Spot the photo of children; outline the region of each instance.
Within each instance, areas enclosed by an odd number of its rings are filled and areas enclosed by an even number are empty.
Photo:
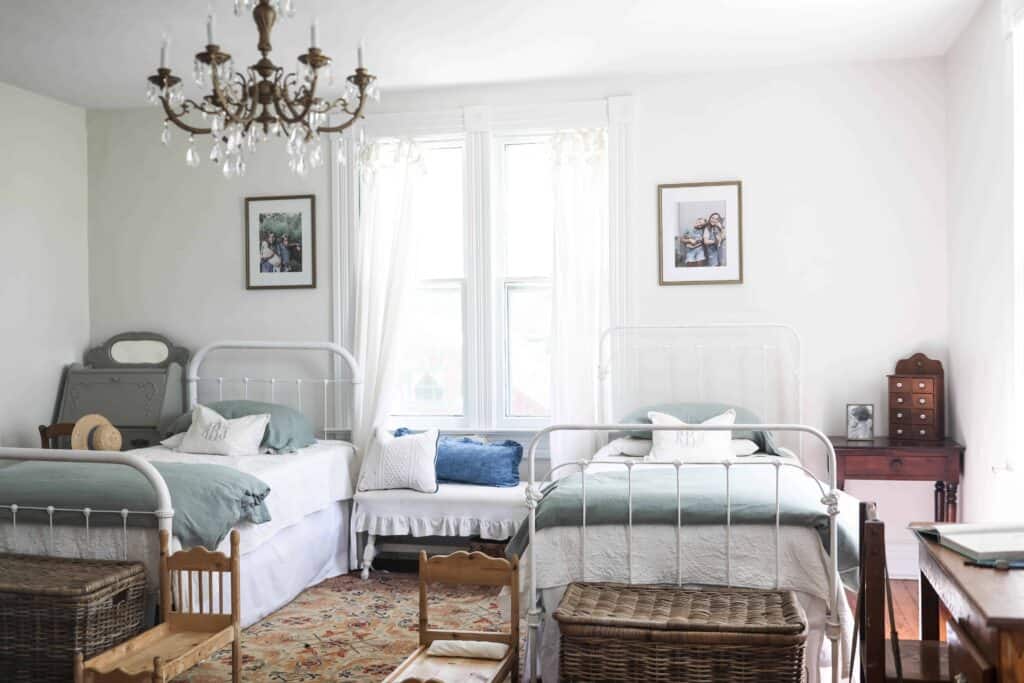
[[[675,236],[675,267],[695,268],[700,267],[724,268],[727,264],[726,229],[726,201],[689,201],[677,203],[679,235]]]
[[[258,213],[260,243],[258,271],[262,273],[273,273],[302,272],[302,213]]]

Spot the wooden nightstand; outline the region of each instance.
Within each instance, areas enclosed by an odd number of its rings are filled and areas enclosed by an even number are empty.
[[[963,466],[964,447],[949,439],[934,441],[891,440],[883,437],[867,441],[851,441],[844,437],[830,436],[837,458],[837,484],[843,490],[846,480],[935,481],[935,522],[957,521],[957,491]]]

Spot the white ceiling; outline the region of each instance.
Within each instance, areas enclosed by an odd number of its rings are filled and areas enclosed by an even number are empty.
[[[318,16],[322,46],[344,73],[354,68],[356,43],[365,37],[368,69],[379,76],[382,90],[584,77],[652,76],[685,72],[800,63],[912,58],[943,55],[980,4],[980,0],[296,0],[298,15],[280,20],[274,34],[274,61],[292,71],[296,55],[308,45],[309,21]],[[145,77],[156,69],[162,32],[172,36],[171,65],[180,76],[190,76],[192,55],[205,45],[205,16],[211,4],[218,14],[218,42],[241,63],[256,61],[256,32],[250,17],[235,18],[227,0],[0,0],[0,80],[75,104],[95,108],[143,106]]]

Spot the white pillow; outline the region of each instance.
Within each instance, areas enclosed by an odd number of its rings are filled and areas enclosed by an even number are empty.
[[[357,490],[364,491],[398,489],[410,489],[427,493],[435,493],[438,489],[436,474],[436,456],[439,431],[434,429],[420,433],[396,437],[384,427],[378,427],[361,468]]]
[[[760,448],[755,442],[747,439],[733,439],[730,444],[733,455],[740,456],[748,456],[759,452]]]
[[[631,437],[623,437],[614,440],[608,445],[608,449],[615,454],[632,457],[641,457],[646,456],[650,453],[652,446],[651,440]]]
[[[681,430],[652,430],[652,448],[645,461],[701,461],[721,459],[727,459],[732,456],[731,441],[731,430],[709,431]],[[650,411],[648,417],[654,426],[686,426],[685,422],[665,413]],[[701,423],[705,425],[730,425],[735,423],[735,410],[730,409]]]
[[[161,441],[160,444],[172,450],[178,450],[185,436],[186,432],[179,432],[181,433],[174,434]]]
[[[180,452],[233,456],[260,455],[260,446],[270,419],[270,414],[256,414],[229,420],[206,406],[196,404],[192,414],[192,423],[177,447]]]

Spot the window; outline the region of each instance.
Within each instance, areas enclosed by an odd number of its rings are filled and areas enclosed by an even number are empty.
[[[465,138],[417,141],[423,151],[424,173],[411,204],[412,215],[424,237],[415,258],[417,284],[408,309],[399,346],[398,399],[394,414],[409,425],[428,424],[451,429],[534,429],[548,421],[551,411],[551,334],[554,215],[553,172],[549,135],[493,136],[483,164],[469,164]],[[488,212],[474,215],[475,206],[490,206]]]

